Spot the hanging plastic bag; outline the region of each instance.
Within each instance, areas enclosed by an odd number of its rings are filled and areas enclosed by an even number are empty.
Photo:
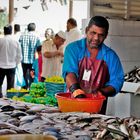
[[[22,68],[21,63],[17,65],[15,75],[15,84],[16,86],[20,86],[21,87],[25,85],[24,77],[23,76],[23,72]]]

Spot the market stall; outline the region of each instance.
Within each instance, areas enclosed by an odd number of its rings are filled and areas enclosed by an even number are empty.
[[[119,139],[117,140],[126,139],[139,139],[140,133],[139,135],[140,129],[140,119],[135,118],[133,117],[121,119],[116,117],[97,114],[82,112],[60,112],[59,108],[47,105],[27,103],[26,102],[16,101],[6,98],[1,98],[0,101],[0,135],[15,134],[28,134],[39,135],[37,134],[46,135],[51,135],[57,139],[74,140],[79,140],[106,139]]]
[[[0,139],[5,135],[12,137],[16,135],[17,137],[20,135],[46,136],[50,136],[54,139],[63,140],[84,140],[101,139],[108,140],[112,139],[119,140],[128,139],[132,140],[135,139],[135,140],[140,138],[140,119],[135,117],[126,117],[120,118],[115,116],[104,115],[98,114],[101,108],[104,98],[96,96],[92,94],[88,94],[87,99],[78,99],[72,98],[70,93],[62,93],[64,90],[64,79],[58,76],[46,77],[46,82],[32,83],[29,91],[24,89],[16,90],[18,89],[11,89],[7,91],[6,97],[0,99]]]

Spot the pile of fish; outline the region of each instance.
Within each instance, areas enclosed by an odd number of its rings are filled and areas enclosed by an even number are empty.
[[[58,140],[136,140],[140,139],[140,119],[132,117],[126,118],[121,119],[116,117],[97,114],[86,113],[78,112],[73,112],[63,113],[59,112],[58,108],[56,107],[47,106],[43,105],[39,105],[28,103],[14,101],[10,99],[5,98],[1,98],[0,101],[0,135],[13,134],[34,134],[49,135],[53,136]]]
[[[140,82],[140,67],[134,67],[134,69],[132,69],[132,70],[125,74],[124,78],[126,82],[132,82],[136,83]]]

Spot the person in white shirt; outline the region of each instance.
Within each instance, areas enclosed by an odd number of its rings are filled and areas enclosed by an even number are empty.
[[[19,39],[21,35],[20,29],[20,25],[18,24],[14,24],[14,37],[18,42],[19,40]]]
[[[62,72],[62,67],[63,51],[63,45],[65,41],[66,37],[64,32],[63,31],[59,31],[55,36],[53,39],[50,39],[43,42],[42,47],[42,72],[41,79],[42,83],[44,81],[46,77],[49,77],[57,75],[57,76],[61,76]]]
[[[78,31],[77,25],[77,21],[73,18],[69,18],[67,21],[67,27],[66,36],[66,40],[64,46],[66,46],[70,43],[74,41],[78,40],[82,38],[82,34],[81,33],[79,29]]]
[[[20,88],[24,86],[25,84],[24,77],[23,76],[23,72],[22,68],[21,63],[19,63],[16,68],[15,77],[15,86],[16,88]],[[15,40],[19,42],[19,39],[21,35],[21,31],[20,24],[14,24],[14,35],[13,36]]]
[[[7,89],[13,88],[14,87],[15,71],[16,66],[20,63],[22,59],[21,48],[19,45],[19,43],[14,39],[13,38],[11,34],[12,34],[12,26],[10,25],[8,25],[4,27],[4,37],[2,38],[0,38],[0,97],[4,96],[2,94],[2,87],[3,81],[6,75],[7,79]]]

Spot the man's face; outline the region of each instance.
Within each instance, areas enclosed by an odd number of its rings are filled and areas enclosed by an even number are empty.
[[[55,45],[59,47],[64,44],[65,40],[64,39],[60,37],[56,37],[55,41]]]
[[[104,28],[96,26],[97,25],[93,25],[89,28],[88,28],[86,33],[87,39],[87,43],[88,47],[93,48],[97,48],[102,42],[103,44],[104,39],[105,41],[106,35],[107,37],[106,30]]]
[[[71,28],[71,24],[68,22],[67,21],[67,26],[66,27],[68,32],[69,32]]]

